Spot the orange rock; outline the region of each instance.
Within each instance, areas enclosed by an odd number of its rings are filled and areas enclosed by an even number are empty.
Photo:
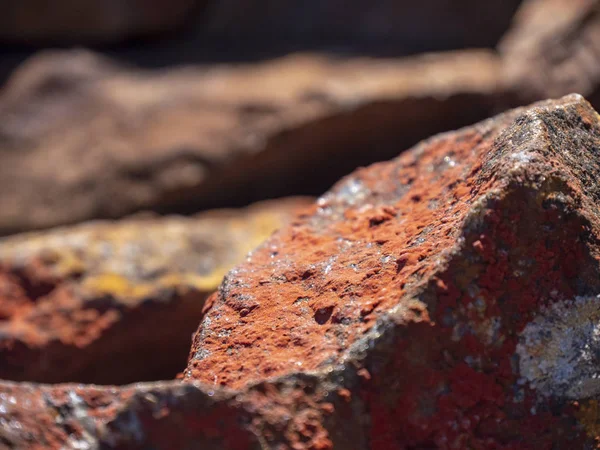
[[[242,393],[222,390],[209,385],[182,384],[178,382],[142,383],[123,387],[71,385],[38,385],[0,381],[0,442],[5,448],[16,449],[41,450],[69,448],[108,448],[134,450],[153,448],[159,450],[190,448],[211,448],[227,450],[257,450],[265,448],[265,444],[278,443],[285,446],[280,448],[332,449],[334,444],[325,426],[335,426],[340,434],[335,438],[336,448],[366,448],[366,442],[361,429],[345,418],[353,418],[357,402],[348,403],[318,386],[318,378],[302,376],[274,382],[260,383]],[[296,446],[287,446],[284,442],[293,442]]]
[[[341,181],[297,221],[280,231],[226,277],[196,334],[185,377],[242,391],[256,382],[301,373],[319,374],[325,383],[331,379],[341,398],[360,397],[370,425],[365,427],[373,449],[438,448],[581,448],[594,431],[578,419],[573,402],[593,398],[600,390],[593,369],[596,347],[593,328],[585,318],[600,315],[600,299],[584,297],[600,292],[599,257],[600,220],[596,212],[600,198],[600,123],[598,114],[579,96],[575,95],[506,113],[476,125],[428,139],[397,159],[362,169]],[[590,348],[579,357],[577,348]],[[365,384],[363,368],[371,375]]]
[[[18,380],[49,382],[71,381],[105,383],[120,383],[173,377],[181,368],[189,349],[191,335],[201,317],[205,298],[216,289],[225,273],[280,226],[290,220],[296,210],[309,202],[300,198],[267,202],[241,210],[212,211],[192,218],[177,217],[128,219],[118,222],[98,222],[11,237],[0,241],[0,378]]]
[[[598,437],[598,325],[600,316],[600,217],[597,212],[600,199],[600,117],[581,97],[576,95],[515,110],[462,130],[433,137],[394,160],[356,171],[257,249],[225,278],[196,334],[184,382],[140,384],[119,388],[69,385],[45,386],[0,382],[0,442],[11,448],[61,448],[70,446],[127,449],[215,448],[224,449],[360,449],[389,450],[415,448],[456,449],[591,449]]]

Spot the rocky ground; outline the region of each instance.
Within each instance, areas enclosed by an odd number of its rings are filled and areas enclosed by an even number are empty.
[[[83,50],[39,54],[19,68],[7,83],[0,104],[0,235],[98,218],[116,218],[145,208],[161,212],[187,213],[211,207],[238,206],[263,199],[295,194],[319,194],[355,167],[392,156],[436,132],[462,126],[488,116],[494,106],[499,63],[490,51],[466,51],[396,60],[343,59],[314,55],[293,55],[262,63],[174,69],[155,72],[127,69]]]
[[[308,199],[289,199],[262,203],[239,211],[217,211],[192,217],[137,218],[113,222],[95,222],[43,232],[23,234],[0,241],[0,290],[3,296],[0,329],[0,378],[51,383],[69,381],[124,384],[128,382],[172,378],[179,372],[188,352],[190,337],[201,317],[206,297],[216,289],[225,273],[280,226],[290,220],[295,210],[308,203]],[[150,359],[146,353],[150,347],[154,354]]]
[[[599,0],[455,1],[343,3],[196,1],[58,2],[51,8],[31,0],[8,2],[0,20],[0,70],[7,74],[0,96],[0,449],[398,449],[592,449],[600,447],[600,342],[600,114],[600,21]]]

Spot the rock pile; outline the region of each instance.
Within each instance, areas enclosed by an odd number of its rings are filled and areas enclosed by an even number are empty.
[[[3,442],[14,448],[35,448],[33,442],[52,448],[73,444],[107,448],[178,448],[189,446],[230,449],[255,448],[327,449],[332,448],[398,449],[415,448],[590,448],[598,434],[597,331],[593,318],[599,315],[599,222],[600,117],[580,96],[575,95],[508,112],[467,128],[433,137],[393,160],[354,172],[264,243],[229,274],[211,299],[193,344],[183,381],[104,388],[69,385],[47,386],[5,383],[0,405],[5,412]]]
[[[115,218],[143,209],[165,212],[185,212],[234,205],[294,194],[319,194],[357,166],[393,157],[400,151],[437,132],[463,126],[489,116],[496,101],[499,60],[489,51],[468,51],[418,57],[405,60],[337,59],[318,55],[294,55],[262,63],[151,72],[124,68],[86,51],[49,52],[35,57],[14,73],[0,97],[0,235],[98,218]]]
[[[289,221],[300,206],[308,203],[305,198],[260,203],[242,211],[217,211],[192,217],[134,218],[117,222],[96,222],[48,231],[24,234],[0,240],[0,378],[51,383],[71,381],[108,384],[173,378],[185,362],[191,336],[201,318],[205,299],[216,289],[225,273],[280,226]]]
[[[600,108],[600,0],[420,1],[326,2],[160,1],[57,1],[52,9],[30,7],[38,0],[8,1],[0,13],[0,43],[120,43],[115,48],[45,50],[22,63],[0,88],[0,449],[208,449],[231,450],[600,449],[600,116],[593,108]],[[29,51],[16,46],[0,56],[0,83],[12,62]],[[187,32],[150,44],[150,35],[187,26]],[[113,55],[154,68],[144,68],[111,59]],[[181,60],[191,63],[188,67],[163,68]]]

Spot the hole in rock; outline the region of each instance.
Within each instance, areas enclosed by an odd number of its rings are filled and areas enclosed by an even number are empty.
[[[318,309],[315,313],[314,318],[317,323],[321,325],[325,324],[330,318],[332,314],[333,310],[333,306],[328,306],[330,307],[325,307]]]

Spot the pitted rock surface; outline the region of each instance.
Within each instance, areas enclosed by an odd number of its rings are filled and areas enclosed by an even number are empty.
[[[113,387],[0,383],[0,442],[9,448],[59,448],[166,449],[181,448],[330,450],[335,449],[594,449],[600,437],[600,420],[594,359],[599,345],[594,320],[598,314],[600,218],[598,213],[600,162],[600,117],[580,96],[574,95],[506,113],[471,127],[433,137],[394,160],[357,171],[250,254],[246,262],[231,271],[213,298],[197,333],[183,381]]]
[[[120,387],[65,384],[52,386],[24,383],[0,382],[0,444],[3,448],[37,450],[74,448],[140,450],[144,449],[171,450],[186,448],[196,448],[220,450],[256,450],[268,448],[292,448],[287,443],[297,442],[296,448],[310,448],[316,450],[336,448],[366,448],[366,440],[361,428],[347,418],[358,418],[361,413],[358,403],[327,389],[320,377],[301,375],[255,385],[241,393],[199,384],[174,382],[144,383]]]
[[[523,349],[528,324],[558,301],[566,309],[576,297],[600,293],[598,257],[600,178],[600,126],[598,114],[578,94],[512,111],[476,125],[429,139],[392,161],[373,165],[342,180],[307,213],[272,237],[226,276],[195,336],[185,379],[241,390],[257,381],[297,373],[354,373],[363,383],[338,386],[349,399],[359,397],[367,409],[370,449],[435,448],[583,448],[596,437],[595,393],[588,364],[581,368],[576,361],[550,361],[553,355]],[[579,385],[575,399],[562,389],[539,390],[527,373],[520,373],[519,360],[529,356],[541,366],[572,371],[571,382]],[[593,333],[580,332],[580,339],[593,339]]]
[[[0,94],[0,235],[102,218],[117,218],[136,211],[149,209],[163,213],[193,213],[203,209],[244,205],[260,200],[298,194],[320,195],[336,181],[359,166],[397,156],[398,145],[407,148],[432,134],[466,125],[489,116],[498,95],[498,58],[490,51],[469,51],[398,59],[350,58],[342,59],[314,54],[297,54],[263,62],[189,67],[165,70],[133,70],[87,51],[56,51],[37,54],[15,71]]]
[[[216,289],[225,273],[277,228],[288,221],[307,200],[299,198],[258,204],[243,210],[212,211],[194,217],[134,218],[117,222],[96,222],[43,232],[22,234],[0,240],[0,360],[0,378],[46,382],[75,381],[111,383],[173,377],[184,363],[192,332],[200,319],[205,298]]]

